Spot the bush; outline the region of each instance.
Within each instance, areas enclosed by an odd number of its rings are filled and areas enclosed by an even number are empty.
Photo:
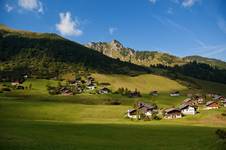
[[[109,105],[120,105],[122,103],[120,101],[116,100],[108,100],[104,102],[104,104]]]
[[[222,116],[226,117],[226,112],[225,112],[221,114]]]
[[[216,135],[217,135],[219,139],[225,140],[226,143],[226,131],[221,129],[217,129],[216,131]]]
[[[7,92],[11,91],[11,89],[7,87],[3,87],[2,90],[3,91],[9,91]]]

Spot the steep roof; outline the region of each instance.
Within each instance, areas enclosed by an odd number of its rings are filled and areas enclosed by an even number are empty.
[[[187,98],[182,102],[186,103],[192,100],[191,98]]]
[[[177,108],[168,108],[170,109],[166,109],[165,112],[168,113],[175,111],[181,111]]]
[[[214,103],[217,103],[214,101],[208,101],[206,104],[206,106],[208,106]]]
[[[183,104],[178,107],[180,110],[181,110],[185,108],[191,106],[188,104]]]

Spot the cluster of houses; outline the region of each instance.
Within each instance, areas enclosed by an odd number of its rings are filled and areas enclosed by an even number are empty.
[[[223,106],[224,107],[226,107],[226,98],[225,98],[222,96],[215,94],[213,94],[209,96],[212,100],[206,102],[206,99],[201,96],[196,95],[185,99],[178,107],[169,108],[167,109],[157,110],[157,107],[153,105],[142,103],[144,102],[139,102],[134,108],[127,111],[127,117],[133,119],[140,119],[142,114],[143,115],[147,117],[150,118],[156,113],[163,116],[166,119],[173,119],[182,118],[183,116],[190,115],[194,115],[198,113],[198,110],[199,106],[202,106],[204,110],[217,109]],[[158,92],[156,91],[154,91],[149,94],[152,94],[154,96],[158,96]],[[178,94],[177,92],[173,94]]]
[[[49,92],[52,93],[60,94],[66,96],[70,95],[79,94],[86,92],[89,92],[93,94],[107,94],[111,93],[111,90],[104,86],[98,86],[98,85],[94,78],[90,76],[89,75],[86,79],[82,79],[81,77],[74,80],[70,80],[69,79],[68,84],[62,85],[59,86],[61,87],[53,88],[49,88]],[[51,90],[54,90],[57,89],[57,92],[51,92]]]

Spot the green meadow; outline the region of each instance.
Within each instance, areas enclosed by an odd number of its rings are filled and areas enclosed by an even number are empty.
[[[1,131],[0,145],[1,149],[41,149],[43,150],[56,149],[137,149],[182,149],[222,149],[223,145],[217,138],[215,134],[215,129],[226,127],[225,118],[216,120],[216,116],[217,116],[226,109],[217,110],[219,111],[214,110],[211,112],[197,116],[174,120],[146,121],[132,121],[124,118],[124,113],[130,106],[87,105],[70,103],[35,101],[29,101],[29,99],[21,100],[11,98],[1,98],[0,103],[0,133]]]
[[[182,85],[175,81],[162,77],[150,75],[143,75],[136,77],[128,77],[120,75],[105,75],[95,74],[95,78],[103,82],[110,82],[113,90],[119,87],[126,87],[132,90],[137,87],[144,95],[140,98],[130,98],[115,94],[100,95],[96,94],[92,95],[87,93],[73,96],[53,96],[49,95],[46,89],[46,84],[57,85],[59,81],[36,79],[29,79],[22,85],[27,86],[32,83],[32,90],[16,90],[0,93],[0,149],[13,150],[43,150],[58,149],[60,150],[85,149],[151,149],[160,150],[165,149],[174,150],[176,149],[195,150],[220,150],[226,147],[216,136],[215,131],[220,128],[226,129],[226,118],[220,114],[226,112],[225,108],[209,111],[200,109],[200,113],[194,116],[187,116],[181,119],[173,120],[138,121],[126,119],[125,114],[128,109],[132,108],[134,102],[139,101],[150,103],[154,102],[161,108],[166,108],[179,105],[186,97],[186,92],[190,92],[186,86]],[[169,93],[173,90],[181,91],[182,96],[176,97],[170,97]],[[150,96],[147,89],[154,90],[158,90],[161,94],[156,97]],[[119,101],[122,105],[110,105],[109,101]]]

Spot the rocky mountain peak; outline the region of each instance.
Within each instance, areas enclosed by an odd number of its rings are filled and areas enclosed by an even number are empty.
[[[123,45],[117,40],[113,39],[111,42],[112,45],[116,44],[121,45]]]
[[[114,39],[114,40],[111,41],[110,44],[112,50],[122,50],[124,47],[120,42]]]

